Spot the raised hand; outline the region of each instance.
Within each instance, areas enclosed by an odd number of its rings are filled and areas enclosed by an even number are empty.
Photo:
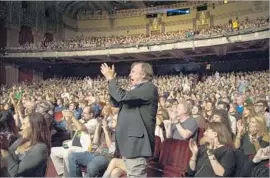
[[[263,160],[269,159],[270,157],[270,146],[268,146],[264,148],[260,148],[257,152],[254,158],[253,157],[253,162],[258,163]]]
[[[111,66],[113,67],[110,67],[105,63],[101,65],[101,72],[106,79],[106,80],[110,80],[116,77],[116,75],[114,65]]]
[[[107,118],[103,118],[102,123],[102,127],[103,129],[107,129],[108,127],[108,123],[106,119]]]
[[[238,132],[242,132],[242,131],[244,128],[244,126],[241,120],[240,120],[238,121],[237,122],[237,126]]]
[[[198,151],[199,150],[196,142],[192,139],[190,139],[189,142],[189,147],[193,155],[197,155]]]

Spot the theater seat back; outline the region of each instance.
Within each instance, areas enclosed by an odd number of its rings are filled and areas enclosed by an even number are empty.
[[[47,162],[47,166],[46,170],[45,177],[57,177],[57,173],[53,163],[50,157],[49,158]]]
[[[166,139],[163,143],[161,147],[161,151],[160,156],[159,163],[163,169],[163,177],[172,176],[182,176],[186,172],[188,163],[191,156],[191,152],[189,148],[189,144],[188,141],[185,141],[173,139]]]
[[[160,154],[161,145],[161,141],[160,137],[156,136],[155,137],[155,145],[153,157],[156,158],[158,158]]]

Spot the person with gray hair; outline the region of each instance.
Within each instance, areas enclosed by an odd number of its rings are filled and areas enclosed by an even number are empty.
[[[114,70],[114,66],[110,67],[105,63],[101,65],[101,72],[109,83],[108,86],[112,103],[116,106],[120,107],[116,129],[116,148],[121,154],[126,167],[128,177],[146,177],[147,157],[151,157],[153,155],[155,143],[155,128],[156,116],[158,105],[158,88],[152,83],[153,75],[153,70],[151,65],[143,62],[133,63],[129,77],[132,85],[131,90],[125,90],[120,88],[115,78],[116,74]]]
[[[175,117],[170,119],[172,119],[171,122],[167,122],[163,124],[165,124],[166,133],[168,138],[170,138],[182,140],[188,140],[191,138],[196,136],[197,130],[198,128],[196,120],[190,117],[191,115],[191,110],[190,105],[187,104],[187,102],[181,102],[175,107],[173,113],[174,111],[173,117]]]

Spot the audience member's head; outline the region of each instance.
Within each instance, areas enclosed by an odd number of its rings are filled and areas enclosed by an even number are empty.
[[[233,145],[233,142],[231,134],[228,129],[226,125],[220,122],[212,122],[208,124],[208,127],[204,134],[205,139],[207,143],[213,142],[217,144],[226,145]]]
[[[170,119],[169,114],[167,110],[168,109],[162,108],[160,108],[157,113],[156,125],[161,125],[161,123],[165,120],[169,120]]]
[[[7,132],[12,133],[17,135],[18,134],[18,130],[16,126],[15,121],[13,117],[12,113],[11,113],[8,111],[1,111],[0,114],[0,132]]]
[[[51,134],[46,120],[42,114],[38,113],[31,113],[23,120],[22,127],[22,136],[26,141],[30,141],[30,145],[34,145],[40,142],[45,143],[50,150],[51,144]]]
[[[266,126],[265,118],[264,117],[259,115],[254,115],[256,116],[251,116],[249,122],[249,126],[248,124],[249,129],[248,129],[250,134],[252,135],[256,135],[257,137],[266,135],[268,134],[268,130]]]
[[[93,103],[92,105],[84,107],[82,114],[82,119],[86,120],[87,121],[93,118],[94,118],[96,111],[95,105]]]

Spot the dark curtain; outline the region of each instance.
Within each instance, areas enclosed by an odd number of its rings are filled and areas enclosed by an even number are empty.
[[[6,74],[5,65],[1,63],[0,64],[0,85],[5,85],[6,83]]]
[[[44,36],[45,42],[52,42],[53,40],[53,34],[49,33],[46,33]]]
[[[0,52],[0,54],[2,50],[1,49],[4,49],[6,47],[7,41],[7,30],[5,26],[5,19],[0,19]]]
[[[22,26],[21,29],[19,36],[19,43],[20,45],[24,45],[26,43],[33,43],[34,39],[33,40],[32,28],[27,26]]]
[[[33,71],[29,69],[25,69],[21,68],[19,70],[19,82],[32,83],[33,79]]]

